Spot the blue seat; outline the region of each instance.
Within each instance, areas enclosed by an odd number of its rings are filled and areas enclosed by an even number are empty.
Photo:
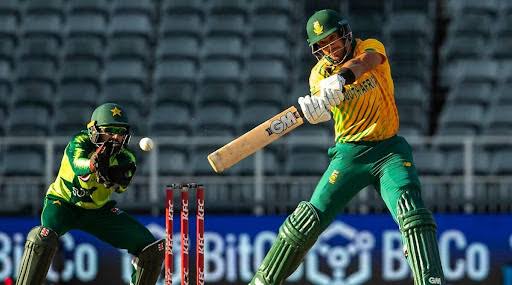
[[[195,37],[190,36],[186,35],[187,36],[176,36],[161,38],[159,40],[156,49],[156,59],[182,59],[193,60],[197,62],[199,59],[200,48],[200,44],[199,40]]]
[[[419,129],[423,132],[426,128],[428,123],[428,118],[425,110],[421,106],[407,105],[398,105],[397,107],[399,114],[400,126]]]
[[[189,170],[188,167],[188,163],[190,160],[187,152],[182,150],[170,148],[159,148],[158,170],[158,174],[161,175],[172,175],[170,176],[184,175],[188,174]]]
[[[229,0],[218,0],[216,1],[208,1],[207,3],[209,15],[231,15],[233,14],[238,15],[242,15],[247,18],[250,7],[249,3],[247,1]]]
[[[181,105],[169,103],[164,103],[153,106],[152,110],[149,114],[149,134],[155,136],[155,135],[168,136],[181,136],[189,134],[191,131],[191,112],[188,107]]]
[[[511,17],[499,17],[497,21],[496,26],[496,30],[495,32],[498,39],[506,38],[510,38],[512,35],[512,21]],[[507,3],[508,2],[504,1],[503,4]]]
[[[147,41],[136,38],[127,37],[125,38],[113,38],[109,40],[108,48],[106,54],[107,58],[115,60],[118,59],[132,59],[141,60],[147,64],[151,56],[151,49]]]
[[[105,83],[134,83],[138,84],[142,87],[146,87],[148,83],[148,76],[147,69],[143,62],[136,60],[132,60],[124,59],[122,60],[113,60],[109,61],[105,68]]]
[[[107,19],[103,15],[99,14],[91,14],[72,14],[67,17],[66,26],[66,34],[68,38],[80,37],[84,38],[93,38],[99,40],[104,44],[106,40],[107,23]]]
[[[403,81],[408,81],[417,82],[426,86],[430,86],[430,71],[426,68],[424,63],[418,60],[412,61],[407,60],[403,61],[399,60],[394,60],[390,60],[393,75],[393,79]]]
[[[289,64],[292,59],[291,48],[289,41],[284,38],[278,37],[254,37],[250,42],[250,57],[256,59],[275,59],[283,61]]]
[[[68,17],[78,14],[94,14],[102,16],[106,20],[108,19],[110,12],[110,0],[68,0],[68,10],[69,14]]]
[[[56,72],[56,67],[53,62],[44,60],[37,59],[39,60],[20,60],[16,66],[16,79],[18,84],[22,84],[30,82],[38,82],[49,85],[55,90],[56,86],[56,80],[55,76]]]
[[[50,134],[50,125],[51,119],[49,111],[46,106],[36,105],[19,105],[13,107],[10,111],[9,117],[7,121],[7,133],[12,136],[46,136]],[[30,117],[26,115],[30,113]]]
[[[395,100],[397,105],[417,105],[426,108],[429,102],[429,95],[422,84],[412,81],[396,81],[394,86],[395,94]]]
[[[219,102],[212,102],[214,103],[203,104],[201,107],[201,111],[195,114],[194,128],[196,133],[206,132],[210,129],[216,129],[229,130],[235,133],[237,128],[236,121],[237,123],[237,116],[236,109],[232,105]]]
[[[411,12],[409,11],[423,13],[429,16],[433,15],[435,11],[435,6],[433,2],[428,0],[409,1],[405,0],[393,0],[391,3],[391,11],[394,13],[399,12]]]
[[[255,127],[263,122],[279,113],[281,111],[280,107],[272,103],[262,102],[255,103],[251,103],[242,107],[241,110],[243,110],[243,116],[240,117],[240,127],[243,132],[247,131]]]
[[[465,60],[458,63],[456,67],[456,76],[455,78],[456,82],[463,83],[471,82],[495,84],[498,79],[498,75],[499,67],[497,62],[486,60]],[[479,68],[475,70],[474,66],[479,66]]]
[[[263,174],[267,176],[279,175],[284,173],[282,163],[281,165],[281,160],[276,152],[271,150],[265,149],[263,152]],[[255,174],[255,155],[251,155],[238,163],[239,168],[239,174],[244,175],[251,176]]]
[[[440,125],[456,127],[471,127],[478,131],[480,130],[483,124],[484,118],[484,107],[480,105],[474,104],[459,104],[455,105],[447,105],[443,110],[440,117]]]
[[[203,62],[202,67],[203,81],[210,83],[228,83],[241,84],[243,79],[240,75],[242,74],[242,67],[239,62],[235,60],[223,59],[207,59]]]
[[[141,107],[145,106],[146,99],[144,90],[136,83],[116,83],[112,84],[108,84],[104,86],[104,90],[102,100],[108,102],[115,102],[123,106],[131,105],[135,107],[137,106]]]
[[[95,60],[77,59],[75,60],[68,60],[63,62],[62,67],[60,71],[60,80],[61,84],[84,83],[94,84],[99,91],[101,79],[101,65]]]
[[[485,56],[485,48],[489,43],[485,42],[483,38],[479,38],[463,36],[458,37],[449,37],[444,46],[441,50],[442,58],[445,64],[462,59],[466,59],[481,58]]]
[[[209,84],[204,84],[202,89],[198,93],[199,96],[196,101],[199,107],[200,105],[210,103],[219,102],[233,106],[234,108],[238,108],[240,100],[240,92],[241,92],[236,84],[224,83],[207,83]]]
[[[191,154],[190,161],[189,165],[190,165],[192,175],[211,175],[214,173],[207,159],[208,154],[216,150],[216,146],[198,146],[192,149]],[[224,175],[228,176],[231,175],[236,174],[237,167],[236,166],[224,172],[219,175]]]
[[[447,97],[447,101],[451,103],[458,104],[460,103],[465,104],[477,104],[486,105],[490,104],[493,99],[493,87],[490,83],[468,82],[467,83],[461,84],[456,85],[449,93]]]
[[[457,151],[451,151],[443,154],[446,156],[446,163],[445,167],[446,171],[446,174],[453,175],[460,175],[464,174],[464,168],[465,164],[464,157],[464,153],[459,150]],[[489,153],[477,148],[474,151],[472,160],[473,162],[473,168],[474,174],[479,175],[488,175],[490,172],[490,162],[491,162]]]
[[[151,41],[153,37],[153,31],[151,23],[150,18],[142,15],[121,14],[123,15],[114,15],[111,17],[109,31],[111,37],[139,37],[144,39],[148,41]]]
[[[508,82],[510,83],[505,83],[499,86],[496,93],[497,97],[496,99],[499,104],[505,104],[509,105],[512,104],[512,93],[509,91],[512,90],[512,82]]]
[[[44,162],[43,155],[39,152],[35,150],[21,150],[10,150],[4,154],[3,161],[3,171],[4,175],[9,176],[40,176],[44,174],[45,165]]]
[[[248,63],[248,78],[249,82],[253,83],[257,82],[262,83],[280,83],[286,85],[289,80],[289,74],[285,65],[284,62],[277,60],[250,60]]]
[[[0,39],[4,42],[8,42],[7,41],[11,44],[9,45],[15,46],[17,42],[18,21],[15,15],[2,15],[0,18]]]
[[[289,152],[289,154],[287,157],[285,169],[287,174],[298,176],[316,176],[320,177],[327,168],[329,164],[329,158],[325,150],[317,149],[310,149],[306,150],[302,149],[296,150],[292,148]]]
[[[198,68],[195,62],[190,60],[183,59],[175,60],[163,60],[156,63],[155,71],[154,76],[156,84],[167,83],[184,83],[195,84],[197,80]]]
[[[8,16],[8,17],[13,16],[17,18],[18,20],[20,17],[20,12],[21,14],[20,8],[22,8],[18,0],[5,0],[4,1],[0,1],[0,13],[2,16],[2,18]]]
[[[240,37],[229,35],[220,35],[218,36],[209,36],[204,39],[203,48],[203,54],[204,58],[211,59],[217,58],[234,59],[242,63],[244,59],[245,51],[244,41]]]
[[[493,153],[491,163],[490,170],[491,168],[491,173],[495,175],[508,175],[512,174],[512,167],[510,163],[511,160],[512,162],[512,151],[511,151],[507,149],[505,150],[499,150]]]
[[[162,10],[164,14],[173,16],[180,15],[193,16],[197,16],[201,18],[204,17],[205,11],[207,8],[202,0],[162,0]]]
[[[25,83],[16,85],[13,93],[12,100],[13,105],[29,104],[40,105],[45,106],[50,109],[53,105],[54,92],[50,86],[44,84],[32,83]]]
[[[351,13],[350,15],[349,22],[354,34],[358,37],[365,38],[373,38],[382,39],[384,31],[383,27],[385,22],[384,19],[383,14],[377,13],[368,13],[364,12],[362,13],[356,12],[358,13]]]
[[[473,14],[469,15],[465,15],[464,17],[455,17],[448,27],[448,36],[453,37],[454,35],[459,36],[465,36],[474,38],[479,37],[486,39],[490,36],[493,26],[489,17],[482,15],[478,15]]]
[[[37,37],[44,37],[55,40],[59,42],[61,41],[62,23],[62,17],[55,15],[43,15],[36,14],[32,15],[24,15],[21,27],[21,34],[24,38]]]
[[[410,36],[417,37],[419,36],[430,40],[433,34],[432,27],[432,22],[426,15],[422,13],[408,12],[403,12],[405,13],[395,14],[391,17],[388,25],[387,30],[391,36]]]
[[[89,106],[77,104],[76,103],[72,105],[57,105],[56,109],[59,112],[55,112],[53,123],[53,134],[60,136],[71,136],[77,133],[81,130],[86,128],[87,125],[90,120],[91,110]]]
[[[488,1],[468,0],[466,1],[448,1],[446,9],[450,16],[455,17],[459,15],[479,15],[488,17],[492,17],[497,15],[499,11],[499,7],[498,2],[493,0]]]
[[[420,175],[441,175],[444,171],[446,163],[442,152],[436,149],[418,149],[414,151],[413,156],[414,164],[417,170]]]
[[[277,106],[282,107],[287,98],[287,93],[285,89],[282,84],[277,83],[254,83],[252,84],[248,84],[244,90],[243,97],[243,103],[247,105],[252,103],[263,102],[267,102],[273,104]]]
[[[99,94],[98,86],[96,84],[85,82],[64,82],[66,83],[61,83],[59,89],[56,100],[56,104],[64,106],[69,105],[74,105],[87,106],[91,110],[95,108],[98,104]]]
[[[11,65],[6,61],[0,61],[0,89],[5,91],[9,93],[12,88],[12,77],[13,71]]]
[[[275,1],[273,0],[261,0],[257,1],[252,1],[252,13],[256,15],[265,14],[280,14],[285,15],[289,17],[293,17],[294,5],[292,1],[286,0]]]
[[[153,103],[156,105],[163,103],[171,103],[183,105],[187,106],[190,109],[192,109],[195,102],[196,94],[195,90],[193,85],[186,83],[181,83],[177,82],[175,83],[165,83],[155,84],[154,89],[153,98]]]
[[[162,17],[159,32],[160,38],[164,37],[181,36],[185,35],[190,36],[195,36],[199,41],[203,34],[204,27],[202,18],[198,15],[193,14],[191,15],[166,15]]]
[[[114,15],[131,14],[143,15],[151,19],[154,19],[155,13],[155,7],[153,1],[128,0],[114,0],[113,3],[112,11]]]
[[[52,15],[58,16],[62,18],[64,17],[63,9],[64,5],[64,0],[32,0],[25,3],[24,11],[26,15]]]
[[[39,59],[48,60],[52,61],[57,66],[59,53],[60,48],[57,42],[51,40],[47,40],[43,38],[27,38],[22,41],[19,48],[18,53],[18,58],[23,59]]]
[[[500,105],[495,105],[490,107],[487,113],[488,117],[487,116],[487,121],[486,128],[491,129],[506,129],[504,128],[512,129],[512,120],[511,116],[512,108],[512,104],[507,105],[503,105],[499,104]]]
[[[512,39],[511,37],[507,38],[499,37],[495,39],[495,40],[492,44],[491,48],[492,50],[492,54],[493,58],[500,60],[511,60],[512,58]]]
[[[65,60],[73,60],[77,59],[94,60],[99,64],[103,64],[104,47],[101,41],[97,39],[91,38],[83,38],[78,37],[74,38],[68,38],[64,43],[63,52],[63,56]]]
[[[287,15],[271,14],[265,14],[252,18],[252,36],[275,36],[282,37],[286,39],[290,38],[290,19]]]
[[[359,13],[364,12],[368,14],[383,14],[386,12],[387,8],[387,2],[368,0],[349,0],[348,3],[349,12],[350,14],[355,13]]]
[[[247,26],[245,18],[243,15],[235,14],[231,14],[225,15],[220,14],[216,15],[210,15],[206,20],[206,27],[208,27],[207,33],[209,36],[216,35],[222,35],[237,36],[243,39],[246,37]]]

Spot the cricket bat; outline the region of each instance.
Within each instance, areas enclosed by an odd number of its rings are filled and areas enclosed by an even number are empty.
[[[215,172],[220,173],[228,169],[245,158],[251,155],[262,148],[283,136],[304,123],[304,120],[295,106],[292,106],[269,119],[237,138],[208,155],[208,160]]]

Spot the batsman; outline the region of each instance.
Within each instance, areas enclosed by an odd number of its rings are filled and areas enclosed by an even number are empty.
[[[130,128],[127,115],[120,105],[106,102],[95,109],[86,130],[79,131],[66,146],[56,180],[50,185],[45,197],[41,218],[41,225],[34,228],[28,234],[16,284],[25,285],[43,284],[57,248],[59,237],[74,228],[91,234],[117,248],[124,249],[136,257],[133,261],[134,268],[131,284],[142,285],[154,285],[159,277],[164,256],[164,240],[156,240],[147,228],[129,215],[115,206],[116,202],[109,199],[113,192],[121,193],[126,191],[136,171],[136,159],[134,153],[127,147],[130,137]]]
[[[306,27],[309,45],[318,62],[312,69],[309,80],[311,94],[297,99],[306,119],[313,125],[334,119],[335,143],[328,151],[330,163],[317,185],[310,200],[301,202],[280,228],[277,238],[257,271],[250,284],[282,284],[286,278],[294,272],[319,236],[334,219],[336,214],[365,186],[373,185],[381,196],[401,232],[405,255],[412,270],[415,285],[445,284],[436,238],[436,224],[430,211],[425,207],[421,195],[421,187],[413,159],[411,147],[403,137],[397,135],[399,127],[399,118],[394,99],[394,90],[390,67],[383,44],[375,39],[354,39],[349,24],[333,10],[322,10],[313,14],[309,19]]]

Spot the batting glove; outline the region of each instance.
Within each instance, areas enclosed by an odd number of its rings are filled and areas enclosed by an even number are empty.
[[[307,119],[309,123],[313,124],[317,124],[323,122],[331,120],[331,114],[330,112],[323,103],[321,98],[317,96],[306,95],[306,96],[298,98],[298,102],[306,119]]]
[[[329,110],[334,107],[338,106],[344,99],[343,91],[343,87],[345,84],[345,78],[337,74],[328,77],[324,79],[319,82],[320,86],[320,97],[325,105]]]

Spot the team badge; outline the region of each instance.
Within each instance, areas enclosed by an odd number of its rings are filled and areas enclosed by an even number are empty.
[[[52,204],[61,206],[61,202],[59,200],[55,200],[55,202],[54,200]]]
[[[323,33],[323,26],[318,22],[320,21],[315,21],[313,24],[313,30],[316,35],[319,35]]]
[[[336,181],[339,174],[339,171],[338,170],[334,170],[330,176],[329,178],[329,182],[330,184],[334,184]]]
[[[404,161],[406,162],[403,162],[403,165],[406,167],[411,167],[412,165],[412,163],[408,161]]]
[[[112,112],[112,116],[114,117],[116,116],[120,116],[120,117],[122,116],[122,112],[121,109],[117,108],[118,107],[114,107],[114,108],[110,110]]]
[[[42,227],[41,231],[40,232],[40,236],[43,237],[43,238],[48,236],[49,235],[49,231],[48,228]]]

